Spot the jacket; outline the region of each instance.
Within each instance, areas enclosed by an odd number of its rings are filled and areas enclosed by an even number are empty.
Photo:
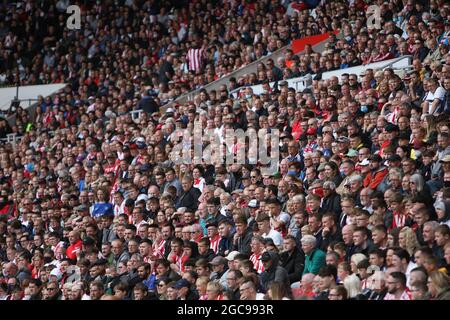
[[[450,300],[450,288],[448,288],[439,293],[435,299],[433,300]]]
[[[83,241],[79,240],[77,242],[71,245],[67,248],[66,255],[69,259],[74,260],[78,259],[76,254],[77,252],[81,252],[82,248],[82,242]]]
[[[325,236],[322,235],[322,240],[320,248],[323,251],[327,251],[328,246],[332,243],[334,242],[338,242],[342,241],[342,237],[341,232],[338,228],[334,234],[332,234],[330,233]]]
[[[253,233],[251,229],[247,228],[244,234],[237,239],[237,243],[234,246],[234,250],[238,251],[241,253],[249,255],[251,254],[251,250],[250,246],[251,240],[253,236]]]
[[[340,205],[341,200],[341,196],[335,192],[333,192],[329,197],[323,198],[323,201],[321,207],[322,208],[324,212],[331,212],[335,214],[338,219],[342,211],[341,204]]]
[[[176,208],[184,207],[188,208],[188,210],[193,212],[197,210],[198,206],[198,200],[201,194],[200,190],[196,188],[192,187],[189,191],[185,192],[182,193],[176,205]]]
[[[113,264],[117,267],[118,263],[123,261],[127,261],[131,258],[130,257],[129,253],[125,250],[123,250],[121,254],[118,257],[114,256]]]
[[[113,226],[114,227],[111,223],[111,226],[102,230],[102,243],[106,243],[107,242],[111,243],[113,240],[117,239],[117,236],[113,230]]]
[[[281,253],[280,258],[281,262],[281,266],[288,272],[289,280],[291,284],[295,282],[300,281],[303,271],[305,262],[305,256],[303,252],[296,247],[292,253],[286,252]]]
[[[290,292],[290,285],[288,273],[285,268],[279,265],[279,257],[277,253],[270,251],[269,254],[271,258],[272,263],[268,269],[267,269],[259,275],[261,287],[264,292],[267,292],[272,282],[277,282],[281,283],[286,290],[286,292]]]
[[[378,171],[368,173],[363,181],[363,183],[364,187],[368,187],[373,190],[376,190],[378,185],[382,182],[383,178],[388,174],[388,172],[387,168],[383,167],[382,167],[377,170]]]
[[[303,274],[311,273],[317,275],[321,267],[322,268],[326,263],[326,259],[325,261],[326,254],[321,250],[316,248],[309,254],[305,255],[305,266],[303,272]]]
[[[201,255],[199,255],[199,258],[205,259],[209,261],[209,262],[212,261],[213,258],[217,256],[216,255],[213,250],[214,249],[208,249],[208,250],[205,254]]]
[[[231,251],[231,250],[233,246],[232,237],[224,237],[226,238],[221,238],[219,244],[218,254],[222,256],[226,256],[225,252],[227,251]]]

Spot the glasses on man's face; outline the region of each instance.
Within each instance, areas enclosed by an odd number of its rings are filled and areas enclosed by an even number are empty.
[[[56,287],[48,287],[47,289],[48,291],[52,291],[56,290]]]

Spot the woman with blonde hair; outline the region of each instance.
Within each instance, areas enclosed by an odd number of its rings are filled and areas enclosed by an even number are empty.
[[[266,300],[290,300],[282,283],[274,281],[270,285],[266,295]]]
[[[431,300],[450,300],[450,277],[445,274],[441,272],[437,271],[432,271],[429,275],[427,284],[429,292],[431,296]]]
[[[352,255],[350,261],[351,269],[352,273],[356,273],[358,272],[357,267],[358,264],[362,261],[368,258],[363,254],[361,253],[356,253]]]
[[[423,126],[426,130],[426,135],[425,140],[429,141],[437,138],[437,133],[435,117],[434,116],[430,114],[425,114],[427,115],[423,115],[422,120],[422,128]]]
[[[349,300],[350,299],[358,299],[358,295],[362,294],[362,290],[361,281],[356,274],[351,274],[344,279],[343,284],[346,290],[347,290]]]
[[[411,258],[418,247],[420,246],[418,242],[416,234],[413,230],[412,228],[406,226],[401,229],[399,233],[399,246],[407,251],[410,254]]]
[[[207,297],[207,300],[223,300],[222,287],[219,282],[214,281],[210,281],[207,285],[206,293]]]
[[[200,276],[196,281],[196,288],[199,294],[199,300],[208,300],[207,291],[207,286],[209,282],[209,278],[205,276]]]

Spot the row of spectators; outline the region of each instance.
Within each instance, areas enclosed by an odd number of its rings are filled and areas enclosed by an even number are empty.
[[[228,94],[233,85],[221,87],[218,93],[202,91],[190,102],[162,111],[163,95],[155,95],[155,84],[140,78],[130,62],[139,58],[124,39],[136,28],[147,31],[143,18],[163,20],[164,15],[138,11],[144,4],[128,1],[122,7],[118,1],[117,30],[107,28],[100,34],[74,34],[76,46],[67,41],[68,51],[75,50],[74,61],[69,57],[43,69],[45,74],[73,66],[73,75],[61,79],[72,84],[53,97],[40,97],[35,116],[19,107],[13,126],[0,120],[0,133],[16,132],[23,137],[19,142],[0,144],[0,298],[10,300],[162,299],[211,300],[234,299],[367,299],[374,300],[449,299],[450,226],[450,139],[449,134],[450,62],[448,50],[439,49],[440,57],[421,55],[413,45],[413,69],[404,74],[388,68],[324,79],[315,70],[311,88],[297,91],[282,80],[274,87],[261,78],[265,91],[257,96],[249,86],[235,99]],[[421,3],[391,1],[381,10],[384,19],[382,31],[362,30],[366,20],[358,14],[361,3],[323,3],[316,8],[316,23],[324,10],[330,17],[323,20],[342,24],[345,37],[319,55],[308,48],[297,58],[311,69],[317,57],[331,59],[345,51],[347,67],[359,61],[360,47],[388,45],[392,27],[396,44],[435,39],[437,43],[448,44],[448,4],[437,1]],[[181,140],[185,135],[195,137],[197,125],[223,140],[227,129],[280,131],[278,173],[266,174],[261,163],[226,164],[206,162],[175,164],[172,157],[178,145],[193,151],[195,141]],[[50,35],[39,26],[48,21],[31,1],[16,9],[8,9],[2,27],[20,33],[16,19],[37,20],[32,25],[52,42],[72,34],[61,26],[49,27]],[[97,41],[110,32],[122,41],[106,43],[118,56],[92,52],[95,62],[80,47]],[[197,2],[173,11],[192,13],[196,7],[219,12],[227,5]],[[250,143],[241,146],[239,141],[224,145],[225,154],[236,154],[241,148],[248,152]],[[270,1],[271,13],[288,23],[287,15],[272,9],[280,7],[278,1]],[[279,70],[285,70],[295,58],[288,55]],[[212,136],[201,135],[203,148],[211,144]],[[96,4],[93,8],[107,12],[110,7]],[[233,13],[228,18],[239,20],[246,15]],[[131,110],[142,110],[137,120],[132,117]],[[102,80],[100,86],[90,79],[96,75]],[[116,21],[109,16],[97,24]],[[30,46],[47,42],[32,40]],[[20,59],[26,60],[25,52],[20,50]]]

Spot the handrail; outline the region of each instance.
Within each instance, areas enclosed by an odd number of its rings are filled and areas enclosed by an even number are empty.
[[[17,143],[15,142],[22,140],[23,136],[18,136],[17,133],[10,133],[12,134],[7,134],[7,137],[5,138],[0,139],[0,141],[4,142],[5,143],[12,143],[14,145]]]

